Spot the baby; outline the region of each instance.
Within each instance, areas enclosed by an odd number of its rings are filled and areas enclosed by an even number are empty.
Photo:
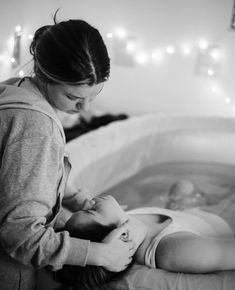
[[[172,184],[169,190],[168,197],[169,198],[167,203],[166,208],[174,210],[181,210],[203,206],[207,204],[207,201],[205,196],[204,193],[200,192],[197,191],[193,183],[187,180],[182,179]]]

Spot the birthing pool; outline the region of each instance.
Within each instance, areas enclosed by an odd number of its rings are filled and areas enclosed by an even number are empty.
[[[204,208],[209,211],[219,214],[229,221],[235,231],[235,119],[210,117],[201,118],[179,117],[170,117],[162,115],[145,115],[132,117],[126,120],[118,121],[84,135],[69,142],[67,146],[72,165],[69,183],[78,188],[89,190],[96,195],[106,193],[114,195],[120,203],[129,209],[142,206],[154,206],[165,207],[167,200],[167,193],[172,183],[180,179],[187,179],[194,183],[195,187],[206,195],[207,201]]]

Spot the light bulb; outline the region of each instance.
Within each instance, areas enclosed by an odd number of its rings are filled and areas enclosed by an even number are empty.
[[[169,54],[174,54],[175,52],[175,48],[172,46],[167,46],[166,48],[166,52]]]
[[[22,31],[21,25],[20,27],[19,25],[15,27],[15,32],[19,32],[18,33]]]
[[[212,49],[211,53],[210,51],[211,58],[215,60],[219,60],[221,57],[221,51],[218,49]]]
[[[11,63],[15,63],[16,61],[17,60],[13,57],[11,57],[10,60]]]
[[[204,39],[200,40],[198,44],[200,49],[204,50],[208,48],[208,41]]]
[[[154,51],[151,56],[154,62],[160,62],[162,61],[164,57],[163,52],[159,49],[158,49]]]
[[[23,70],[20,70],[18,73],[19,76],[22,77],[23,77],[25,73],[24,72]]]
[[[127,33],[126,32],[123,28],[119,28],[116,30],[116,34],[119,38],[123,38],[122,39],[126,37]]]
[[[109,33],[108,32],[106,36],[108,37],[106,38],[112,38],[113,36],[114,35],[110,32]]]
[[[183,44],[182,49],[183,54],[188,55],[191,53],[190,46],[188,45],[184,45]]]
[[[20,27],[19,25],[15,27],[15,35],[17,36],[21,36],[22,32],[22,30],[21,25]]]
[[[215,74],[213,70],[212,69],[208,69],[207,73],[208,73],[209,76],[213,76]]]
[[[143,52],[138,53],[135,57],[136,61],[141,64],[146,64],[148,61],[148,57],[147,53]]]
[[[136,50],[136,45],[135,41],[131,40],[127,42],[126,47],[127,52],[132,53]]]

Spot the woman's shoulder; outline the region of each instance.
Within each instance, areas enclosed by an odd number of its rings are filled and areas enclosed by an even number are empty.
[[[43,113],[38,111],[25,109],[21,108],[13,108],[9,109],[0,111],[0,120],[1,120],[0,124],[2,134],[7,133],[11,139],[10,143],[18,140],[18,139],[39,137],[46,138],[53,138],[54,140],[62,143],[61,137],[61,133],[58,127],[53,120],[47,115]]]

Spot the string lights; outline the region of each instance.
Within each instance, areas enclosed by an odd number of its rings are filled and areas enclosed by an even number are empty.
[[[15,26],[13,34],[8,38],[7,44],[5,49],[0,50],[0,69],[3,68],[5,69],[10,67],[15,71],[15,75],[20,77],[24,77],[25,73],[23,69],[16,69],[20,66],[21,48],[21,43],[23,34],[23,30],[21,26],[17,25],[18,26]],[[26,37],[29,41],[33,39],[33,34],[30,34]]]
[[[211,45],[207,39],[203,38],[194,44],[186,43],[179,45],[168,45],[161,47],[154,48],[152,52],[146,52],[143,48],[139,48],[136,38],[128,35],[127,31],[123,28],[118,28],[113,32],[108,32],[106,35],[107,39],[115,44],[117,48],[121,51],[120,59],[122,59],[121,65],[125,65],[125,60],[128,66],[152,64],[157,65],[163,64],[166,58],[172,55],[179,53],[186,57],[192,56],[196,50],[199,55],[199,66],[204,75],[214,80],[218,73],[217,73],[220,68],[223,56],[221,48],[219,46]],[[14,69],[18,67],[20,63],[20,46],[21,37],[23,34],[23,30],[21,26],[17,25],[14,30],[13,34],[8,41],[8,49],[2,50],[0,52],[0,69],[8,63]],[[233,106],[235,114],[235,105],[232,104],[231,98],[225,95],[219,87],[214,82],[210,87],[210,92],[223,97],[226,104],[234,105]],[[24,77],[25,73],[23,69],[19,68],[15,74],[20,77]],[[23,38],[30,41],[34,38],[32,33]]]
[[[109,40],[114,42],[113,44],[117,43],[117,38],[122,44],[122,60],[123,58],[123,45],[127,55],[132,58],[134,63],[139,65],[154,64],[158,65],[163,63],[166,58],[177,53],[181,53],[183,56],[187,57],[192,56],[196,50],[198,56],[197,65],[197,73],[202,76],[207,77],[213,80],[213,84],[209,84],[210,92],[215,95],[219,96],[223,98],[225,103],[231,105],[232,101],[230,97],[228,97],[218,85],[215,85],[215,77],[218,76],[222,61],[223,56],[221,48],[219,46],[210,44],[208,40],[204,38],[200,39],[194,44],[184,43],[178,46],[168,45],[164,47],[160,47],[156,48],[151,52],[144,51],[143,48],[138,48],[137,40],[133,37],[129,37],[127,31],[123,28],[119,28],[114,32],[110,32],[106,35]],[[233,110],[235,114],[235,105],[233,105]],[[119,64],[123,65],[123,61],[122,63],[115,62]],[[115,48],[120,49],[120,45]],[[129,66],[130,61],[129,61],[127,66]]]

